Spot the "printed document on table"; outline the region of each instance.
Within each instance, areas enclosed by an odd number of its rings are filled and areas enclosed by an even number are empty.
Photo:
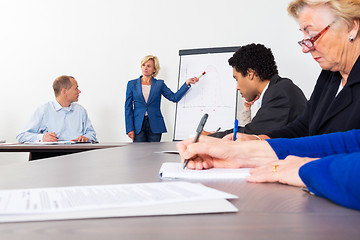
[[[250,175],[249,172],[250,168],[240,168],[236,169],[224,168],[214,168],[203,170],[198,170],[186,169],[188,168],[183,169],[183,165],[181,163],[167,162],[168,163],[163,163],[160,169],[159,174],[160,178],[165,179],[243,179]]]
[[[161,151],[155,152],[153,153],[157,153],[172,154],[179,155],[179,151],[175,150],[168,150],[166,151]]]
[[[162,182],[158,183],[129,184],[113,185],[85,186],[48,188],[4,190],[0,190],[0,222],[27,221],[36,221],[66,219],[95,218],[133,216],[160,215],[179,214],[225,212],[236,212],[237,210],[232,204],[225,200],[237,198],[237,196],[213,189],[200,184],[196,184],[183,182]]]
[[[59,141],[55,142],[24,142],[24,144],[42,145],[60,145],[73,144],[77,143],[74,141]]]

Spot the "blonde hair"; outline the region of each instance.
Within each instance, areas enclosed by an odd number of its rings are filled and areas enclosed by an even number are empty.
[[[141,66],[145,63],[150,60],[153,60],[155,69],[155,72],[153,73],[153,77],[156,77],[158,75],[160,68],[160,66],[159,61],[157,57],[152,55],[148,55],[146,56],[142,59],[141,63],[140,67]]]
[[[350,29],[353,25],[353,20],[360,20],[360,0],[295,0],[289,4],[288,9],[287,8],[289,14],[296,19],[298,19],[300,14],[304,7],[308,6],[312,6],[327,5],[331,8],[333,12],[336,17],[342,19],[348,26]],[[359,35],[359,32],[356,34]]]

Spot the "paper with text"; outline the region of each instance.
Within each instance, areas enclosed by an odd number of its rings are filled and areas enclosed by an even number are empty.
[[[213,168],[205,170],[199,170],[183,169],[183,165],[180,163],[166,162],[168,163],[163,163],[160,169],[159,174],[160,178],[188,179],[243,179],[250,175],[249,172],[250,168],[240,168],[236,169],[224,168]]]
[[[68,212],[108,209],[143,206],[147,206],[172,203],[216,199],[230,199],[237,198],[237,196],[213,189],[200,184],[195,184],[183,182],[162,182],[158,183],[127,184],[115,185],[83,186],[69,187],[47,188],[30,189],[0,190],[0,216],[15,214],[34,214]]]
[[[73,141],[59,141],[55,142],[24,142],[24,144],[42,145],[61,145],[74,144],[77,142]]]

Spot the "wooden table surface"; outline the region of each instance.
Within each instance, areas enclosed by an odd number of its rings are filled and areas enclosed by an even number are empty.
[[[255,184],[240,180],[214,181],[199,181],[208,186],[237,195],[240,199],[230,200],[240,211],[236,213],[141,217],[96,219],[37,222],[13,223],[0,224],[0,233],[1,239],[49,239],[53,240],[62,239],[172,239],[284,239],[288,240],[303,239],[360,239],[360,211],[348,209],[337,205],[325,199],[305,193],[298,188],[279,184]],[[157,153],[163,150],[175,150],[175,143],[166,143],[140,143],[130,144],[124,147],[97,150],[5,166],[0,169],[1,173],[0,189],[67,186],[151,182],[161,181],[158,177],[159,168],[163,162],[179,162],[179,156],[173,154]]]
[[[129,143],[94,143],[96,144],[88,143],[64,144],[45,145],[35,144],[12,143],[8,144],[0,144],[0,152],[30,152],[29,160],[34,160],[51,157],[80,152],[92,150],[124,146]]]

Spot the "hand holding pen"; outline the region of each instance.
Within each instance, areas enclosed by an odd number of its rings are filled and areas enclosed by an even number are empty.
[[[186,79],[186,84],[189,85],[190,84],[194,84],[199,81],[202,76],[206,74],[206,72],[204,72],[198,77],[191,78],[187,80]]]
[[[236,97],[235,112],[235,119],[234,124],[233,137],[233,141],[236,141],[237,137],[238,126],[237,111],[238,95],[238,90],[236,90]]]
[[[273,151],[268,143],[264,142],[259,145],[254,145],[252,141],[245,142],[241,143],[236,141],[227,141],[217,138],[205,136],[201,136],[198,142],[194,144],[193,138],[190,138],[177,143],[177,149],[183,163],[187,160],[189,160],[186,168],[199,170],[213,168],[229,168],[252,167],[256,166],[256,161],[252,159],[252,155],[255,151],[248,149],[258,149],[258,146],[266,148],[266,144],[268,147],[269,151]],[[274,152],[271,161],[277,158]]]
[[[233,140],[234,141],[238,140],[237,139],[238,125],[238,120],[239,119],[235,118],[234,125]]]
[[[203,130],[203,129],[208,117],[208,116],[207,112],[201,119],[196,131],[196,135],[193,142],[194,143],[198,142],[200,136]],[[189,161],[189,159],[186,159],[183,166],[183,169],[185,169]]]
[[[46,132],[43,136],[43,137],[42,141],[45,142],[57,142],[58,140],[58,138],[55,132]]]

